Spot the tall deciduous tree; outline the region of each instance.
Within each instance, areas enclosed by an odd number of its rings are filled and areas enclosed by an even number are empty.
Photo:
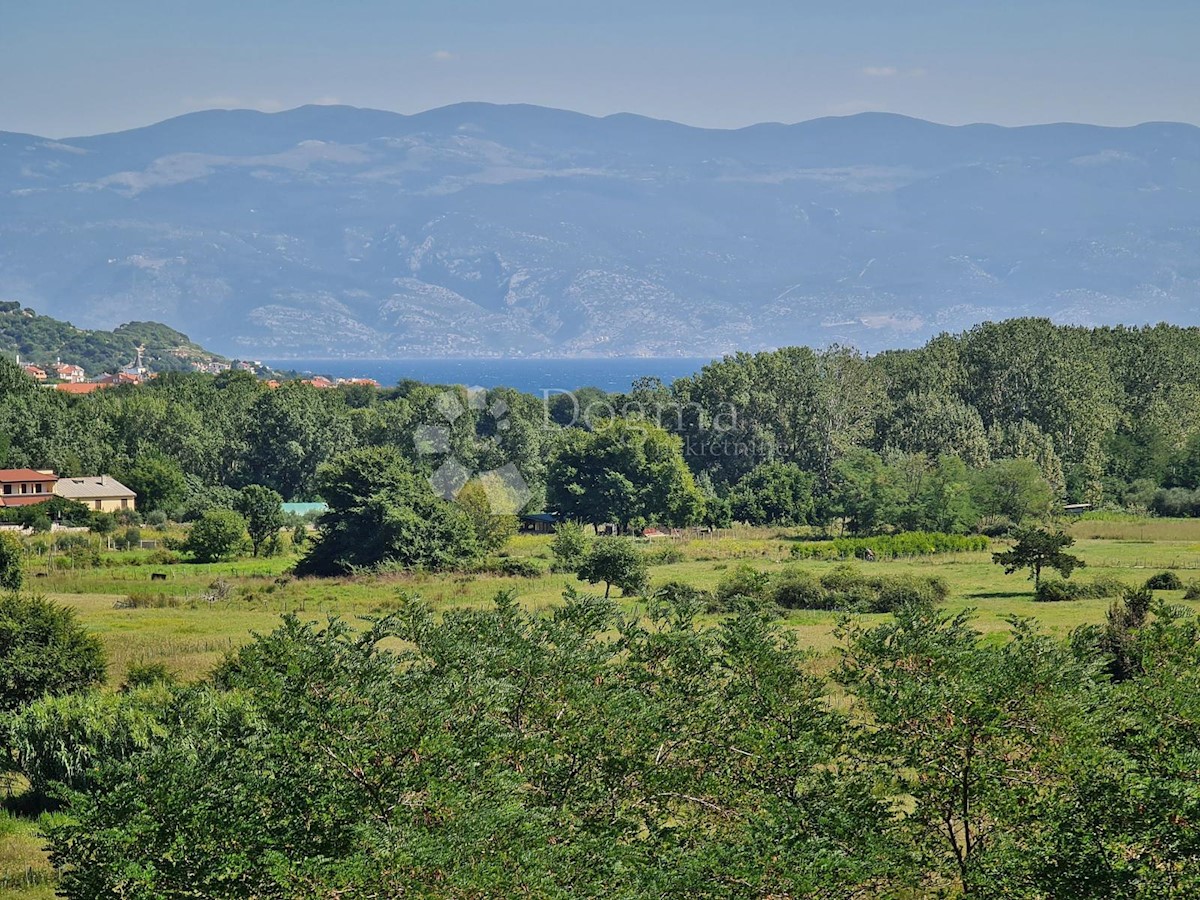
[[[257,557],[262,549],[276,539],[284,521],[282,498],[275,490],[259,485],[249,485],[240,491],[237,504],[238,510],[245,518],[247,531],[250,537],[253,555]]]
[[[698,521],[703,509],[703,498],[682,456],[680,439],[651,422],[614,419],[600,422],[594,432],[570,430],[551,460],[548,475],[548,497],[550,506],[568,517],[596,525],[607,522],[615,523],[625,532],[636,524],[657,522],[668,525],[689,525]]]
[[[163,455],[155,453],[139,457],[126,469],[119,473],[122,482],[137,494],[137,506],[143,513],[159,510],[172,515],[183,502],[187,486],[185,476],[178,463]]]
[[[357,569],[390,565],[411,568],[446,569],[476,558],[480,548],[474,525],[461,507],[437,497],[426,479],[414,472],[394,448],[375,448],[350,451],[334,458],[318,470],[316,487],[329,508],[319,521],[319,532],[295,570],[302,575],[324,575],[343,574]]]

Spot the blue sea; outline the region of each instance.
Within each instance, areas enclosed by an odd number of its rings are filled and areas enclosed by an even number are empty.
[[[544,392],[573,391],[583,387],[596,387],[609,392],[626,392],[635,380],[644,376],[656,376],[667,384],[678,378],[693,374],[711,361],[707,358],[621,358],[586,359],[493,359],[487,358],[387,360],[365,359],[264,360],[265,364],[280,371],[290,370],[335,378],[372,378],[387,388],[407,379],[437,384],[458,384],[488,388],[504,386],[541,396]]]

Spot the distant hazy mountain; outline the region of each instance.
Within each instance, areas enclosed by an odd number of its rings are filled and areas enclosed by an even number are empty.
[[[1200,128],[1160,123],[1120,129],[1076,125],[948,127],[891,115],[872,114],[726,131],[700,129],[628,115],[598,118],[538,107],[462,104],[412,116],[343,107],[308,107],[277,113],[206,111],[126,132],[58,141],[0,132],[0,300],[13,299],[84,326],[107,327],[132,319],[165,321],[230,354],[274,357],[516,354],[704,354],[798,343],[852,342],[868,349],[907,343],[984,319],[1033,314],[1082,323],[1159,321],[1200,324]]]

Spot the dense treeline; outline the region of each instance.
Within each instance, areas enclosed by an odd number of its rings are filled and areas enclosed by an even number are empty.
[[[322,391],[291,382],[274,391],[244,373],[163,375],[144,387],[69,397],[40,389],[9,363],[0,363],[0,464],[52,467],[65,474],[107,472],[123,477],[143,496],[143,506],[193,518],[207,505],[232,505],[227,491],[260,484],[291,500],[317,497],[320,466],[348,450],[391,447],[416,474],[431,475],[450,459],[467,475],[499,471],[509,463],[522,474],[524,509],[557,508],[586,522],[614,522],[620,525],[750,522],[795,525],[840,523],[857,534],[901,529],[960,533],[1038,517],[1063,500],[1149,509],[1167,515],[1191,515],[1200,502],[1200,330],[1172,327],[1083,329],[1032,319],[982,325],[962,335],[938,337],[919,350],[890,352],[867,358],[841,347],[821,352],[801,348],[731,356],[670,387],[645,379],[625,396],[589,390],[545,399],[500,388],[481,398],[411,382],[383,390],[357,386]],[[626,423],[639,415],[663,427]],[[623,424],[599,426],[616,416]]]
[[[693,600],[651,600],[648,617],[628,617],[602,598],[572,595],[552,612],[528,613],[503,593],[493,608],[450,611],[439,617],[418,600],[356,632],[336,620],[323,629],[291,620],[233,653],[202,683],[177,687],[161,671],[141,670],[120,693],[80,691],[33,701],[6,721],[8,756],[39,790],[70,798],[69,813],[46,821],[62,894],[70,898],[535,897],[856,897],[1137,898],[1194,896],[1200,888],[1200,799],[1195,780],[1200,632],[1193,616],[1159,605],[1142,589],[1114,605],[1104,625],[1080,628],[1064,643],[1017,621],[1007,642],[975,632],[966,614],[946,615],[927,602],[906,602],[882,625],[841,627],[842,657],[828,676],[769,617],[745,605],[714,627],[697,627]],[[830,703],[833,687],[854,703]]]

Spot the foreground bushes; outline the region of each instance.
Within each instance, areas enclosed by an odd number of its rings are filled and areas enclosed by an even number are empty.
[[[24,709],[10,724],[11,745],[19,767],[36,793],[46,795],[63,786],[79,790],[87,786],[87,774],[97,762],[125,758],[135,751],[148,749],[165,737],[166,729],[160,720],[171,699],[167,685],[162,683],[119,694],[96,691],[44,698]]]
[[[645,625],[623,618],[612,603],[575,596],[548,617],[525,613],[505,594],[491,611],[447,611],[443,618],[416,602],[358,635],[339,622],[321,630],[292,620],[229,657],[207,685],[180,693],[154,748],[127,753],[90,770],[71,817],[51,828],[53,851],[63,870],[61,890],[72,898],[295,897],[371,896],[488,897],[812,895],[824,885],[869,885],[887,873],[890,815],[872,793],[873,774],[847,756],[848,722],[825,703],[822,682],[803,673],[801,653],[759,616],[738,617],[715,629],[696,629],[689,615],[663,603]],[[410,651],[383,650],[395,637],[408,642]]]
[[[746,609],[712,627],[696,626],[697,594],[679,584],[649,603],[649,619],[625,618],[611,602],[575,595],[545,615],[523,611],[504,593],[492,609],[432,611],[417,600],[357,631],[335,621],[321,628],[293,619],[230,655],[206,683],[179,689],[146,672],[124,697],[90,695],[37,703],[22,717],[23,740],[43,748],[21,757],[39,782],[75,785],[68,812],[46,823],[62,894],[72,900],[339,897],[696,897],[701,898],[982,896],[1024,899],[1196,896],[1200,886],[1200,797],[1195,788],[1195,736],[1200,726],[1200,623],[1136,590],[1112,606],[1106,625],[1081,628],[1063,643],[1017,621],[1005,642],[974,631],[966,613],[948,615],[923,602],[905,603],[874,628],[848,620],[837,633],[844,654],[829,678],[815,676],[804,653],[764,615]],[[791,591],[852,594],[873,580],[841,567],[815,582],[792,572]],[[854,703],[830,704],[834,681]]]
[[[791,554],[796,559],[867,559],[872,553],[876,559],[888,559],[958,552],[982,551],[988,549],[990,543],[988,537],[981,535],[961,535],[925,532],[903,532],[899,534],[860,538],[838,538],[828,541],[803,542],[792,545]]]

